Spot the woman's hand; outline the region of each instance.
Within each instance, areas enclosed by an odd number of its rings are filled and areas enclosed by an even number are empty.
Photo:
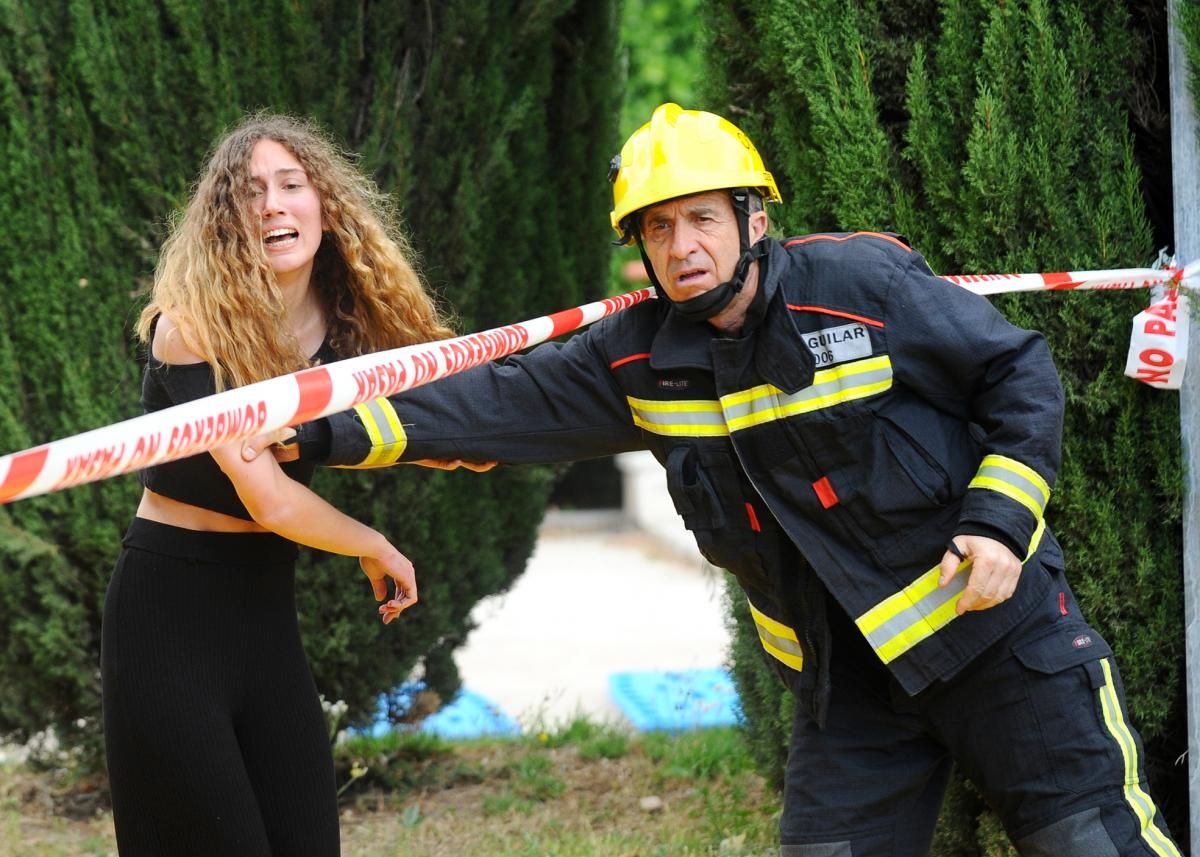
[[[389,546],[390,550],[380,556],[362,556],[359,560],[361,568],[371,582],[374,596],[377,601],[383,601],[387,596],[387,582],[389,578],[394,582],[395,592],[391,599],[380,605],[379,612],[385,625],[394,620],[403,611],[417,602],[417,588],[414,569],[411,562],[401,552]]]

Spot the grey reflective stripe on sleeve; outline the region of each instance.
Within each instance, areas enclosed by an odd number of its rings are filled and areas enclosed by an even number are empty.
[[[371,453],[357,466],[362,467],[384,466],[392,464],[401,456],[407,445],[407,438],[396,412],[390,401],[385,398],[378,398],[373,400],[356,405],[354,409],[371,441]]]
[[[893,373],[889,357],[884,354],[816,372],[811,386],[792,394],[787,394],[772,385],[767,384],[722,396],[721,401],[729,431],[737,431],[768,422],[818,410],[878,394],[892,388]]]
[[[943,588],[938,585],[941,571],[940,566],[935,566],[898,592],[888,597],[855,619],[856,624],[883,663],[889,663],[957,618],[955,607],[966,587],[968,575],[961,573],[969,568],[969,562],[961,562],[958,567],[958,572]],[[1024,563],[1035,553],[1045,531],[1044,520],[1039,519]]]
[[[981,488],[996,491],[1023,505],[1038,519],[1042,517],[1050,495],[1049,487],[1043,478],[1031,468],[1013,459],[1001,455],[989,454],[983,460],[976,475],[969,484],[968,488]]]
[[[968,575],[958,573],[944,588],[936,586],[914,602],[905,597],[893,603],[890,599],[879,606],[886,608],[877,614],[873,611],[866,616],[876,615],[881,621],[868,631],[860,618],[860,628],[867,640],[883,662],[888,663],[954,619],[957,601],[967,586]],[[940,566],[931,572],[935,584],[940,574]],[[892,612],[888,611],[885,605],[902,608]]]

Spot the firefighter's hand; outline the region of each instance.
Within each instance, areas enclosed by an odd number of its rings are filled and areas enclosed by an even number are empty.
[[[959,617],[969,611],[985,610],[1007,601],[1015,592],[1022,567],[1020,560],[1001,542],[983,536],[957,535],[952,541],[965,558],[961,559],[948,549],[943,556],[940,567],[939,586],[945,586],[959,573],[969,574],[966,588],[955,607]]]
[[[252,461],[261,453],[269,448],[278,462],[285,462],[297,460],[300,454],[298,444],[294,443],[297,434],[294,428],[286,427],[276,431],[247,439],[243,442],[241,452],[243,460]]]
[[[459,459],[451,460],[427,459],[420,459],[400,463],[417,465],[436,469],[451,470],[462,468],[481,473],[491,470],[497,465],[497,461],[481,462],[470,462]]]

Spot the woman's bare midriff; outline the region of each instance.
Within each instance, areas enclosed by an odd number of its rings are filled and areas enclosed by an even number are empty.
[[[238,518],[185,503],[158,494],[148,489],[143,489],[143,494],[136,512],[137,517],[190,530],[214,532],[269,532],[265,528],[253,521]]]

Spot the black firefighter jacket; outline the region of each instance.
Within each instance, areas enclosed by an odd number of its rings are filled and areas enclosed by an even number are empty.
[[[932,275],[921,256],[890,234],[821,234],[770,242],[743,335],[723,338],[709,324],[687,322],[660,299],[633,306],[562,343],[549,343],[505,362],[489,364],[331,418],[331,465],[366,466],[426,458],[523,463],[562,461],[648,448],[663,466],[674,503],[708,561],[735,574],[746,593],[765,650],[786,680],[818,714],[826,691],[821,685],[824,589],[842,607],[908,694],[950,677],[1019,622],[1044,595],[1063,564],[1060,549],[1042,519],[1059,461],[1063,399],[1060,382],[1042,336],[1010,325],[987,300]],[[954,615],[967,575],[938,588],[939,562],[952,535],[972,532],[1002,539],[1025,563],[1014,598],[990,610]]]

